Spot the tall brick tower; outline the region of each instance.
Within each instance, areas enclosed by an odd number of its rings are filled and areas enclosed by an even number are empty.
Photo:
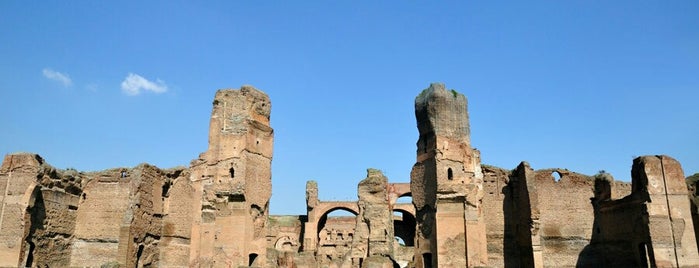
[[[193,247],[192,262],[202,265],[221,266],[266,266],[265,259],[266,244],[265,235],[265,227],[267,223],[269,202],[271,195],[271,164],[273,148],[273,130],[269,125],[271,106],[269,97],[264,93],[250,86],[244,86],[239,90],[219,90],[215,95],[209,133],[209,147],[192,166],[192,180],[201,182],[199,189],[202,198],[200,226],[194,226],[192,243]]]
[[[481,211],[482,189],[483,176],[481,170],[479,152],[470,146],[470,131],[466,97],[453,90],[446,90],[443,84],[434,83],[417,96],[415,102],[415,113],[420,137],[417,143],[417,161],[411,173],[411,190],[417,213],[418,230],[415,257],[417,267],[470,267],[481,266],[487,263],[486,233]]]

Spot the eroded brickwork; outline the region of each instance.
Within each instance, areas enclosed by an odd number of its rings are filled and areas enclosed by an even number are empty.
[[[219,90],[214,98],[210,124],[208,149],[186,167],[162,169],[146,164],[130,168],[117,168],[96,172],[81,172],[71,169],[63,170],[52,167],[36,154],[18,153],[6,155],[0,168],[0,267],[354,267],[699,267],[697,235],[698,174],[685,179],[679,162],[667,156],[644,156],[633,160],[632,183],[616,181],[605,172],[590,176],[559,168],[534,170],[526,161],[511,170],[481,164],[479,151],[471,147],[466,97],[440,84],[433,84],[416,98],[415,105],[418,129],[417,160],[411,172],[411,183],[391,183],[379,170],[369,169],[366,177],[358,183],[358,199],[350,201],[318,200],[318,184],[310,180],[306,186],[307,215],[269,216],[273,132],[270,123],[271,102],[266,94],[250,86],[235,90]],[[347,212],[349,216],[332,216],[338,210]],[[411,201],[400,203],[400,197],[411,197]]]

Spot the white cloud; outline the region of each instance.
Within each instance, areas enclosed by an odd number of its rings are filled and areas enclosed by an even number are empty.
[[[143,77],[137,74],[129,73],[128,75],[121,84],[121,90],[126,94],[132,96],[139,95],[143,89],[143,91],[150,91],[156,93],[161,93],[166,92],[168,88],[162,80],[158,79],[154,82],[150,81]]]
[[[61,83],[66,87],[68,87],[72,85],[72,81],[70,77],[67,75],[53,70],[48,68],[44,68],[42,71],[43,75],[48,79],[56,81]]]

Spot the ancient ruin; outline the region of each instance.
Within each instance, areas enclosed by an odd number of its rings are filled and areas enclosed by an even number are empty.
[[[368,169],[366,178],[358,182],[358,199],[354,201],[318,200],[318,184],[312,181],[306,183],[307,215],[289,216],[269,215],[272,179],[273,131],[270,125],[271,102],[266,94],[250,86],[244,86],[238,90],[219,90],[214,98],[210,124],[208,149],[186,167],[162,169],[146,164],[130,168],[118,168],[95,172],[56,169],[37,154],[19,153],[6,155],[0,168],[0,267],[415,267],[699,267],[698,238],[699,174],[685,179],[680,164],[669,156],[642,156],[633,160],[632,183],[616,181],[604,172],[590,176],[563,169],[534,170],[524,161],[512,170],[481,164],[479,151],[471,147],[466,97],[442,84],[432,84],[415,98],[415,113],[419,134],[416,157],[409,183],[392,183],[378,170]],[[336,210],[346,211],[356,216],[328,216]],[[412,197],[412,203],[397,202],[402,197]]]

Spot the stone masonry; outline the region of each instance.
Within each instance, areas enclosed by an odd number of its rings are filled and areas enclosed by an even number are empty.
[[[186,167],[163,169],[146,164],[130,168],[115,168],[97,172],[55,169],[37,154],[15,153],[6,155],[0,168],[0,267],[328,267],[419,267],[699,267],[698,236],[699,220],[699,173],[685,179],[679,162],[665,155],[637,157],[633,162],[631,183],[615,181],[611,175],[603,172],[589,176],[560,168],[534,170],[526,161],[509,170],[482,164],[479,151],[471,147],[467,100],[464,95],[435,82],[415,98],[415,113],[419,135],[415,163],[410,174],[410,183],[393,183],[377,169],[368,169],[366,178],[358,182],[358,199],[354,201],[319,200],[317,183],[310,181],[306,184],[306,214],[289,216],[269,215],[272,179],[271,168],[274,132],[270,125],[271,103],[267,94],[250,86],[218,91],[214,98],[210,124],[208,149]],[[334,216],[333,211],[347,211],[347,216]]]

